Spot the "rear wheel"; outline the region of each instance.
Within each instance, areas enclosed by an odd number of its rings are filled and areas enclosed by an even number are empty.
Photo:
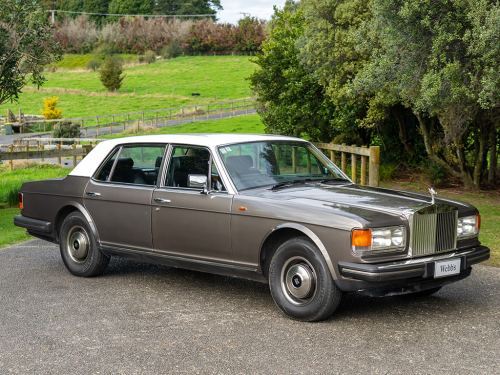
[[[269,273],[269,280],[271,293],[278,307],[288,316],[295,319],[305,321],[316,321],[327,319],[337,308],[342,297],[342,293],[335,284],[332,278],[327,264],[319,250],[306,236],[289,240],[281,245],[272,258]]]
[[[65,219],[61,227],[60,236],[60,248],[61,256],[65,265],[69,272],[76,276],[87,277],[97,276],[103,273],[109,262],[110,258],[99,250],[95,239],[88,223],[84,216],[81,212],[71,212]]]

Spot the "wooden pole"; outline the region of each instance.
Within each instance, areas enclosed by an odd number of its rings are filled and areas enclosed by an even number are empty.
[[[157,128],[158,118],[158,111],[156,111],[155,126],[155,128]]]
[[[361,185],[366,185],[366,181],[367,163],[367,156],[363,155],[361,157]],[[363,148],[367,148],[367,146],[362,146]]]
[[[99,135],[99,118],[96,118],[97,124],[97,138]]]
[[[296,151],[296,147],[293,147],[292,150],[292,173],[297,173],[296,159],[297,155]]]
[[[380,151],[379,146],[372,146],[370,147],[369,170],[369,185],[378,187],[379,185],[379,161]]]
[[[341,168],[342,172],[344,172],[345,174],[346,168],[346,153],[342,151],[341,154]],[[346,145],[346,143],[343,143],[343,145]]]
[[[41,144],[41,151],[44,151],[44,144]],[[43,163],[44,163],[44,159],[42,156],[41,161]]]
[[[351,153],[351,178],[355,184],[356,182],[357,184],[357,156],[355,153]],[[352,147],[356,147],[356,145],[352,145]]]
[[[311,173],[311,159],[309,151],[307,154],[307,173]]]
[[[76,157],[77,156],[73,156],[73,168],[75,168],[77,164]],[[76,149],[76,143],[73,143],[73,149]]]
[[[330,150],[330,160],[333,161],[331,162],[335,164],[335,152],[334,150]],[[332,144],[333,144],[333,142],[329,143]]]
[[[10,167],[10,171],[13,171],[13,161],[11,160],[9,161]],[[9,146],[9,152],[12,152],[13,146],[11,146],[13,145]]]
[[[58,161],[58,165],[61,166],[62,166],[61,159],[61,158],[59,155],[57,159]],[[61,144],[59,144],[61,143],[57,144],[57,150],[60,150],[61,148]]]
[[[19,128],[20,130],[21,135],[23,133],[24,133],[23,129],[22,116],[22,112],[20,108],[18,111]]]

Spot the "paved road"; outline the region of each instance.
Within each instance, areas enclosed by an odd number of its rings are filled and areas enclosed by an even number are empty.
[[[0,250],[0,373],[39,374],[288,374],[500,374],[500,269],[475,265],[472,277],[441,290],[436,296],[418,300],[405,297],[371,298],[355,294],[347,295],[334,317],[322,323],[300,323],[284,317],[275,306],[265,284],[113,258],[105,274],[99,278],[85,279],[73,277],[65,270],[55,245],[38,240]]]
[[[6,135],[3,131],[0,135],[0,144],[7,145],[12,143],[14,138],[15,139],[28,136],[37,137],[43,136],[41,137],[50,136],[46,133],[36,133],[20,134]],[[99,135],[119,134],[123,130],[123,126],[113,126],[111,134],[110,132],[110,128],[105,126],[99,127]],[[247,111],[243,110],[235,111],[234,116],[232,112],[223,113],[221,117],[227,118],[257,113],[255,109],[248,109]],[[188,117],[181,119],[181,124],[186,124],[196,122],[208,121],[207,120],[206,116],[197,115],[196,120],[192,117]],[[156,123],[158,127],[163,127],[167,126],[170,127],[179,125],[179,119],[176,120],[164,121]],[[97,129],[87,129],[87,138],[93,138],[97,133]],[[209,115],[209,120],[220,120],[220,114]],[[154,121],[150,124],[147,123],[143,126],[154,126]],[[7,151],[8,149],[4,148],[0,148],[0,151]],[[137,125],[131,124],[127,128],[133,127]],[[82,137],[84,136],[84,132],[82,130]]]

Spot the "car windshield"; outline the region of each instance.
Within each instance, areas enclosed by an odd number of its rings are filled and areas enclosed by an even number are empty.
[[[329,183],[351,183],[347,176],[340,171],[336,166],[308,143],[304,142],[297,142],[269,141],[267,142],[256,142],[235,144],[218,148],[219,153],[237,189],[242,190],[260,187],[266,187],[277,188],[304,182]]]

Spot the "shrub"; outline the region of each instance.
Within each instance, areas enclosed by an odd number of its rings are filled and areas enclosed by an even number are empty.
[[[108,57],[101,68],[100,73],[100,79],[105,88],[109,91],[113,91],[118,90],[121,86],[122,82],[125,77],[122,73],[123,71],[121,65],[116,62],[113,58]]]
[[[139,55],[137,60],[138,60],[139,63],[143,63],[144,61],[144,57],[143,55]]]
[[[161,53],[162,51],[162,54],[165,59],[170,58],[175,58],[181,55],[183,51],[183,50],[179,41],[174,39],[171,43],[166,46],[163,47]]]
[[[101,63],[97,59],[93,58],[86,63],[86,67],[90,70],[93,70],[94,72],[100,67]]]
[[[6,196],[6,200],[7,204],[11,207],[15,207],[18,206],[19,202],[19,200],[20,186],[12,188],[7,194]]]
[[[52,133],[52,138],[77,138],[81,136],[80,129],[80,124],[74,122],[68,121],[62,121],[56,124],[55,123]],[[64,142],[67,144],[71,144],[74,142]]]
[[[58,97],[54,97],[47,99],[43,98],[45,110],[41,110],[41,112],[45,119],[58,119],[62,118],[62,110],[57,109],[56,106],[58,101]]]
[[[150,50],[145,52],[144,59],[148,64],[154,63],[156,60],[156,54],[152,51]]]
[[[388,163],[386,164],[382,164],[380,165],[379,174],[379,178],[384,181],[391,180],[395,177],[396,173],[398,170],[398,164],[392,163]]]

